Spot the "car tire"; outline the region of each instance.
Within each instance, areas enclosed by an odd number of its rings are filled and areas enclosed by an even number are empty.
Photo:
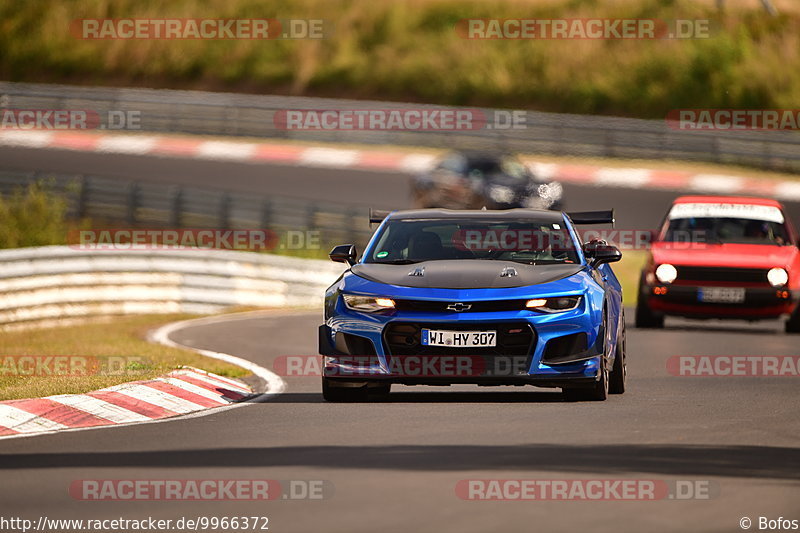
[[[568,401],[605,401],[609,393],[609,372],[604,366],[601,370],[601,378],[590,387],[584,388],[567,388],[562,390],[564,398]]]
[[[626,352],[626,346],[625,327],[623,323],[623,327],[618,340],[615,352],[615,358],[609,378],[609,383],[608,392],[611,394],[622,394],[625,392],[627,375]]]
[[[373,395],[384,398],[390,394],[391,390],[391,383],[381,383],[368,388],[368,394]]]
[[[328,402],[357,402],[366,401],[368,392],[366,385],[359,387],[340,387],[332,386],[329,379],[322,377],[322,395],[324,400]]]
[[[609,374],[606,363],[607,339],[605,336],[607,331],[607,315],[605,309],[602,326],[602,330],[604,337],[604,352],[600,360],[600,375],[598,380],[589,387],[573,388],[566,388],[562,389],[563,396],[568,401],[605,401],[609,393]]]
[[[785,332],[791,334],[795,334],[800,333],[800,303],[795,311],[785,323]]]

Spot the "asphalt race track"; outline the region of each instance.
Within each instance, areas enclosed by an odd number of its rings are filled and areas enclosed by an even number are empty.
[[[388,400],[361,404],[332,404],[321,401],[319,377],[288,377],[286,392],[268,401],[218,411],[206,416],[149,424],[0,440],[0,514],[31,518],[106,518],[268,516],[270,532],[356,531],[740,531],[740,518],[749,517],[757,531],[759,517],[800,519],[800,402],[796,377],[677,377],[667,371],[667,358],[677,355],[797,355],[798,337],[784,334],[781,323],[693,322],[669,320],[664,331],[628,330],[628,392],[600,403],[565,403],[557,391],[530,388],[396,387]],[[305,192],[392,208],[390,198],[405,198],[407,175],[181,160],[2,148],[2,167],[92,173],[215,186],[220,183],[246,190],[298,195]],[[71,482],[88,479],[233,479],[326,480],[325,499],[269,502],[79,501],[69,495]],[[279,356],[315,354],[320,312],[274,313],[183,329],[171,336],[178,342],[243,357],[272,370]],[[709,498],[666,498],[655,501],[465,501],[456,494],[457,483],[471,479],[637,479],[707,488]],[[617,207],[620,228],[651,227],[658,223],[674,193],[627,189],[595,189],[567,186],[569,209]],[[796,218],[799,205],[789,208]]]
[[[332,404],[321,402],[318,377],[287,378],[288,390],[277,398],[194,419],[0,441],[1,505],[19,516],[78,518],[268,515],[271,531],[521,531],[541,530],[558,531],[734,531],[742,516],[790,517],[798,513],[800,454],[795,441],[800,428],[795,378],[690,378],[668,375],[665,362],[670,355],[781,355],[796,352],[796,339],[779,333],[776,323],[743,328],[719,323],[704,327],[674,321],[668,330],[657,332],[629,331],[629,392],[602,403],[566,403],[558,393],[540,389],[505,389],[397,387],[386,403]],[[221,502],[85,502],[72,500],[67,490],[71,482],[82,479],[220,479],[325,480],[334,486],[332,497],[321,501]],[[707,484],[712,499],[598,502],[466,501],[457,498],[455,484],[464,479],[576,479],[694,480]],[[247,319],[180,330],[171,338],[190,345],[236,354],[270,368],[278,355],[314,354],[317,313]]]
[[[410,205],[409,174],[347,169],[314,168],[241,162],[214,161],[134,155],[108,154],[62,150],[0,147],[0,169],[11,170],[96,174],[109,177],[227,189],[242,192],[252,192],[319,200],[333,200],[384,209],[406,208]],[[679,192],[646,190],[629,188],[599,188],[565,184],[566,209],[585,210],[615,207],[617,212],[617,229],[653,229],[660,223],[670,204]],[[796,221],[800,221],[800,202],[785,203],[788,213]]]

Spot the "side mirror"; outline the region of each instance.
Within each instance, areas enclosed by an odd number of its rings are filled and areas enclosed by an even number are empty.
[[[622,258],[622,254],[619,249],[603,240],[592,240],[584,245],[584,254],[592,267],[596,267],[605,263],[617,262]]]
[[[346,263],[350,265],[355,264],[357,257],[357,253],[355,245],[349,244],[345,244],[343,245],[339,245],[334,247],[329,254],[329,257],[332,261]]]

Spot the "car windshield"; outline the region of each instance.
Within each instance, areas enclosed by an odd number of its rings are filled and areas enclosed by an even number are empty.
[[[722,217],[692,217],[674,219],[670,220],[663,240],[671,242],[684,242],[718,244],[726,243],[781,245],[791,244],[785,224],[773,221]]]
[[[576,263],[580,261],[573,239],[562,223],[534,219],[521,221],[460,219],[427,219],[423,220],[390,220],[383,228],[374,247],[364,259],[365,263],[407,264],[425,261],[454,259],[469,260],[500,260],[539,265]]]

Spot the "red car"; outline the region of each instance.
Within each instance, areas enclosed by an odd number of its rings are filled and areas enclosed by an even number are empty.
[[[785,215],[783,205],[770,199],[713,196],[684,196],[676,199],[651,247],[647,263],[642,272],[636,314],[636,327],[663,328],[665,315],[695,318],[715,318],[752,320],[771,319],[788,316],[785,327],[788,333],[800,333],[800,243],[797,231]]]

